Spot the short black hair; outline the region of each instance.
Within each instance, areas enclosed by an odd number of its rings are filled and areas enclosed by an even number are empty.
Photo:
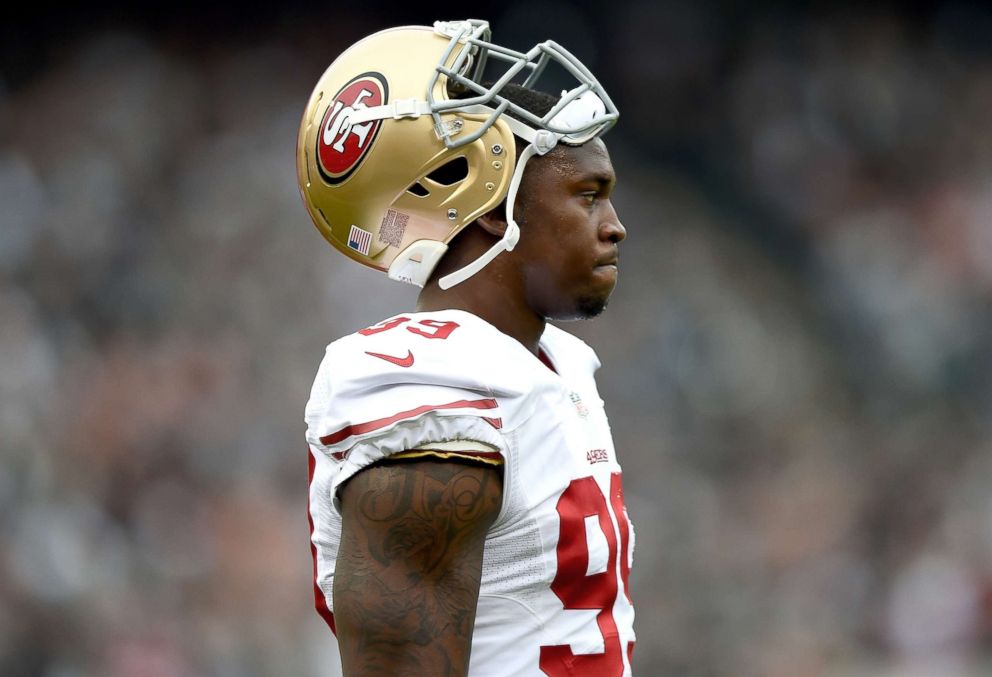
[[[559,102],[560,97],[542,91],[531,89],[515,83],[508,83],[499,90],[499,94],[514,104],[539,117],[546,115]],[[470,90],[459,93],[455,99],[464,99],[478,96],[477,92]],[[509,108],[505,114],[526,124],[531,124],[515,113]],[[489,82],[484,82],[483,87],[490,88],[495,83]]]
[[[560,98],[549,93],[524,87],[513,83],[509,83],[500,90],[500,94],[512,103],[539,117],[546,115],[559,102]],[[507,114],[523,122],[527,122],[516,115],[513,111],[508,109]]]

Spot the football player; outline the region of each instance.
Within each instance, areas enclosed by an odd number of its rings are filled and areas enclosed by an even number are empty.
[[[345,675],[629,676],[634,618],[628,587],[634,535],[624,504],[620,468],[593,374],[601,364],[587,344],[546,322],[593,317],[603,310],[618,278],[618,245],[626,236],[610,198],[616,179],[602,135],[617,121],[617,110],[596,78],[571,54],[551,40],[522,53],[492,44],[486,22],[469,20],[387,30],[367,37],[341,54],[320,78],[303,116],[297,150],[300,191],[315,225],[334,247],[359,262],[422,288],[416,307],[329,344],[305,410],[311,464],[309,502],[316,606],[337,636]],[[549,63],[575,81],[558,96],[540,92],[538,82]]]

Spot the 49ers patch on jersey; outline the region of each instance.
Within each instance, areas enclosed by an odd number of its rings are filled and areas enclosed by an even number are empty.
[[[344,85],[328,103],[317,135],[316,154],[317,166],[322,177],[331,185],[339,184],[349,177],[360,164],[373,144],[382,124],[380,119],[352,125],[349,118],[356,110],[382,105],[388,101],[388,85],[384,76],[376,72],[367,72],[357,76]]]

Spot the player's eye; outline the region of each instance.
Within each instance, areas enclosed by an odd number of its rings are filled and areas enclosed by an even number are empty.
[[[580,196],[584,203],[588,206],[592,206],[595,202],[598,196],[598,191],[587,191],[580,194]]]

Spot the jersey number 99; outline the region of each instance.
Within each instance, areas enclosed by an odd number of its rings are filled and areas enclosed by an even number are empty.
[[[598,610],[597,623],[604,642],[603,653],[575,655],[569,645],[541,646],[540,669],[550,677],[620,677],[623,673],[622,647],[612,611],[618,592],[617,562],[618,548],[610,513],[611,506],[620,532],[620,575],[625,593],[629,600],[629,530],[624,507],[620,473],[612,473],[611,478],[609,507],[594,477],[574,479],[558,500],[557,509],[560,519],[560,531],[557,552],[558,569],[550,587],[567,609]],[[606,571],[588,575],[589,552],[586,529],[586,517],[596,517],[607,542],[608,550]],[[629,656],[634,646],[631,642],[627,648]]]

